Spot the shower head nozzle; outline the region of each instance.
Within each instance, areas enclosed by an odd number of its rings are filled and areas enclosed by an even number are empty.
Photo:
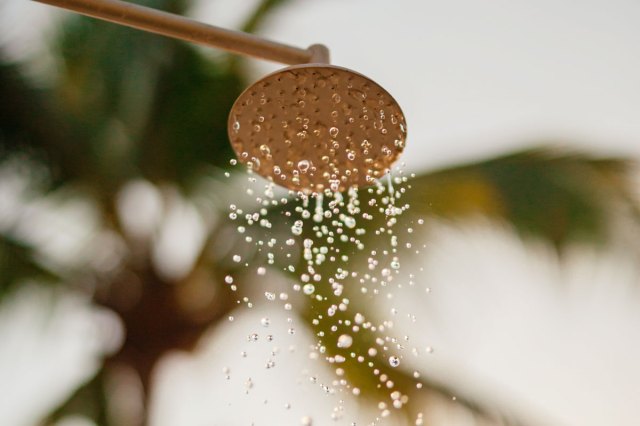
[[[308,193],[321,192],[325,190],[342,191],[352,187],[368,186],[387,172],[403,150],[406,138],[406,125],[404,116],[398,104],[386,90],[365,76],[345,68],[324,64],[305,64],[285,68],[260,79],[241,94],[231,109],[228,132],[231,143],[239,159],[257,173],[289,189]]]

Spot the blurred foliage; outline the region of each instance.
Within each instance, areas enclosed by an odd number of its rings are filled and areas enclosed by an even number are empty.
[[[53,283],[58,279],[57,275],[40,264],[34,257],[34,253],[30,246],[8,235],[3,235],[0,238],[0,300],[5,293],[13,290],[13,287],[23,282],[32,280],[41,283]]]
[[[236,305],[236,297],[225,288],[222,277],[231,272],[239,278],[238,266],[229,260],[230,246],[235,248],[232,229],[222,221],[210,227],[201,253],[191,271],[180,279],[169,279],[156,271],[149,244],[127,235],[116,212],[117,196],[122,187],[136,179],[145,179],[161,189],[174,188],[194,203],[204,204],[211,215],[225,215],[229,202],[219,197],[228,183],[215,182],[215,177],[228,167],[232,152],[226,135],[227,114],[233,102],[247,84],[244,62],[232,57],[210,58],[194,46],[75,15],[65,20],[51,47],[58,62],[52,71],[52,84],[44,87],[29,80],[18,64],[0,62],[0,99],[11,101],[0,102],[0,165],[23,158],[44,165],[50,177],[39,189],[41,197],[57,188],[66,188],[71,197],[90,198],[98,207],[101,225],[126,246],[119,270],[105,273],[88,266],[81,273],[92,276],[98,287],[89,289],[96,304],[108,307],[121,317],[128,333],[122,349],[104,362],[104,367],[93,380],[83,386],[48,419],[52,422],[69,413],[84,413],[101,425],[108,424],[104,379],[112,367],[124,364],[137,372],[148,393],[151,371],[160,357],[171,349],[191,349],[206,330],[219,323]],[[509,223],[523,236],[544,239],[560,250],[572,241],[602,242],[610,236],[610,218],[621,203],[637,212],[628,178],[630,166],[626,161],[558,152],[552,149],[535,149],[422,174],[411,180],[412,189],[402,199],[412,206],[405,219],[437,217],[452,221],[481,216]],[[11,223],[0,223],[0,289],[6,290],[27,280],[77,285],[77,271],[58,277],[34,254],[36,248],[15,237]],[[480,418],[506,424],[516,423],[503,407],[494,407],[447,385],[422,378],[425,387],[417,390],[411,373],[400,368],[387,372],[399,389],[416,403],[407,405],[407,415],[415,415],[416,406],[438,398],[449,401],[456,394],[458,403]],[[348,378],[362,389],[362,400],[374,402],[387,394],[364,364],[347,359]],[[324,332],[323,342],[333,349],[339,334],[326,330],[326,324],[315,325],[310,321],[337,301],[331,298],[321,301],[313,299],[298,308],[315,333]],[[283,4],[285,0],[263,0],[241,28],[256,31],[272,11]],[[190,2],[179,0],[147,0],[144,5],[183,14]],[[377,314],[367,302],[353,296],[354,305],[373,322]],[[372,346],[372,333],[357,333],[354,346],[363,351]],[[291,227],[286,218],[273,211],[274,235]],[[197,189],[203,181],[214,182],[215,190],[204,201]],[[375,246],[375,233],[368,233],[367,247]],[[215,296],[208,302],[201,296],[212,288]],[[361,205],[366,206],[368,196],[363,190]],[[357,288],[356,283],[345,283],[346,288]],[[260,255],[250,251],[244,259]],[[220,256],[221,245],[227,250]]]
[[[106,425],[110,424],[108,414],[108,398],[106,394],[106,387],[104,381],[105,374],[104,369],[94,376],[90,381],[79,388],[70,396],[63,406],[52,412],[46,422],[47,425],[54,425],[66,416],[70,414],[81,416],[93,420],[98,425]]]
[[[246,83],[242,76],[219,63],[207,59],[193,46],[147,33],[99,21],[74,17],[63,29],[58,45],[62,71],[55,89],[59,112],[63,111],[69,125],[64,147],[56,147],[76,159],[79,153],[84,159],[81,171],[71,178],[90,179],[98,190],[109,195],[132,177],[143,176],[153,182],[170,181],[183,185],[202,172],[202,166],[225,166],[232,155],[226,136],[227,112]],[[180,1],[153,1],[149,6],[181,13],[185,5]]]
[[[419,189],[411,192],[408,198],[413,211],[442,217],[448,219],[465,218],[474,213],[509,222],[525,237],[536,237],[550,241],[559,248],[572,241],[594,242],[601,243],[607,239],[610,230],[608,221],[616,207],[623,203],[632,209],[638,210],[632,195],[633,184],[630,179],[632,164],[628,161],[612,158],[598,158],[582,153],[571,154],[551,148],[537,148],[523,151],[476,163],[457,166],[419,176],[412,184]]]

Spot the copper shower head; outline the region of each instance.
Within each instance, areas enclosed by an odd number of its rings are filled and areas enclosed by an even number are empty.
[[[159,34],[216,47],[234,52],[293,65],[264,77],[243,92],[232,107],[229,118],[229,138],[238,158],[255,172],[289,189],[307,193],[320,192],[326,189],[337,191],[368,185],[385,174],[400,155],[405,145],[406,127],[404,116],[398,104],[388,92],[367,77],[345,68],[329,65],[328,49],[321,45],[314,45],[305,50],[262,39],[252,35],[211,26],[168,13],[117,0],[36,0],[97,18]]]
[[[287,188],[307,192],[320,192],[325,189],[341,191],[353,186],[358,187],[369,185],[376,179],[385,174],[403,150],[406,136],[406,128],[404,116],[396,101],[380,86],[363,75],[344,68],[322,64],[311,64],[288,67],[264,77],[243,92],[232,107],[228,124],[231,143],[240,160],[250,166],[253,171]]]

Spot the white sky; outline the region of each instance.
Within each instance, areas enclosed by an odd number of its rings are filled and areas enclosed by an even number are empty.
[[[413,168],[434,168],[529,146],[532,141],[551,140],[600,152],[640,156],[640,2],[632,0],[492,0],[412,1],[352,0],[298,1],[284,8],[270,22],[264,34],[274,39],[302,46],[322,42],[331,48],[333,63],[355,69],[379,82],[399,101],[408,119],[409,139],[404,160]],[[577,248],[563,268],[542,248],[523,247],[509,230],[475,225],[469,228],[439,227],[424,259],[426,272],[421,280],[434,290],[419,308],[411,304],[421,299],[406,291],[398,303],[404,310],[425,310],[424,321],[434,320],[437,325],[429,334],[416,339],[435,348],[433,359],[424,368],[463,387],[506,403],[550,425],[633,425],[640,417],[640,326],[637,272],[632,261],[617,253],[595,253]],[[229,361],[205,348],[195,356],[174,356],[160,372],[160,397],[181,395],[196,382],[207,386],[208,372],[219,372]],[[45,6],[11,0],[0,3],[0,25],[15,39],[33,37],[19,29],[33,24]],[[231,0],[204,2],[194,15],[212,24],[232,26],[246,9]],[[173,410],[158,409],[163,418],[185,419],[195,410],[214,424],[229,413],[204,401],[196,408],[188,397]],[[256,61],[256,76],[278,67]],[[201,359],[211,360],[201,376],[193,368]],[[256,398],[245,405],[249,411],[263,403]],[[302,411],[293,411],[291,424],[296,424]],[[298,402],[313,408],[315,401],[309,398]],[[221,380],[217,392],[226,392],[227,382]],[[231,346],[227,349],[236,355],[242,348]],[[173,386],[182,380],[186,387]]]

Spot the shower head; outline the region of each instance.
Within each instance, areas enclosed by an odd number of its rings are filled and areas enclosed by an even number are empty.
[[[404,116],[398,104],[386,90],[365,76],[345,68],[324,64],[305,64],[285,68],[260,79],[241,94],[231,109],[228,125],[229,138],[238,158],[255,172],[289,189],[311,193],[325,190],[342,191],[351,187],[367,186],[386,173],[399,156],[405,146],[406,128]]]
[[[36,0],[85,15],[158,34],[224,49],[229,51],[293,65],[264,77],[243,92],[233,105],[229,118],[229,139],[239,159],[257,173],[289,189],[309,193],[320,192],[324,190],[339,191],[368,185],[385,174],[397,159],[405,146],[406,125],[403,113],[395,100],[380,86],[365,76],[345,68],[329,65],[328,49],[321,45],[312,45],[306,50],[266,40],[253,35],[212,26],[165,12],[118,0]]]

